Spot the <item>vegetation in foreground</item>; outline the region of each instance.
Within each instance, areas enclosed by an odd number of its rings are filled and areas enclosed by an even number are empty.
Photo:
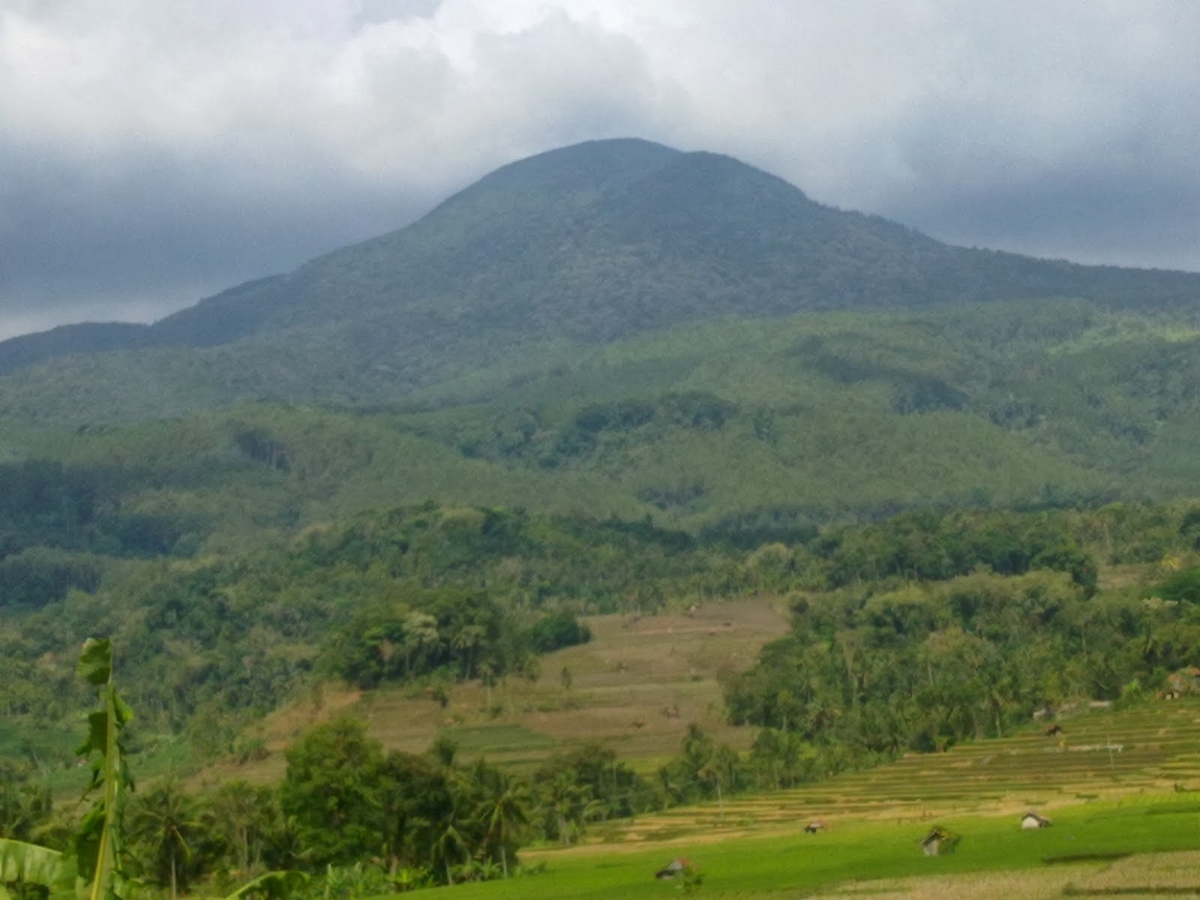
[[[271,826],[261,815],[271,808],[269,793],[231,784],[202,807],[171,783],[161,783],[139,800],[126,797],[132,786],[120,737],[133,714],[114,691],[107,643],[86,645],[79,670],[100,695],[101,709],[89,716],[89,736],[80,752],[96,755],[93,784],[102,794],[79,828],[32,828],[65,843],[61,854],[6,836],[0,840],[0,868],[6,893],[22,897],[66,893],[72,876],[100,900],[134,897],[154,884],[173,897],[190,886],[206,891],[264,868],[263,847],[287,854],[295,867],[318,871],[318,879],[307,884],[298,873],[264,873],[232,896],[282,897],[289,894],[349,898],[407,891],[438,882],[461,886],[455,896],[590,898],[659,896],[671,889],[653,876],[668,856],[690,860],[670,885],[688,893],[741,898],[896,891],[909,877],[950,892],[978,882],[967,873],[1010,872],[1009,880],[990,878],[989,884],[1053,885],[1052,895],[1178,893],[1197,888],[1198,862],[1140,866],[1133,855],[1197,849],[1200,840],[1195,823],[1200,806],[1190,792],[1057,807],[1050,828],[1027,832],[1019,827],[1017,814],[829,820],[813,835],[803,832],[804,818],[765,833],[753,822],[733,836],[699,835],[646,847],[580,846],[575,851],[530,851],[522,869],[510,854],[531,824],[524,811],[530,799],[525,786],[479,763],[456,773],[452,748],[442,745],[424,759],[381,754],[350,721],[317,728],[289,753],[289,772],[276,798],[281,815]],[[928,857],[918,840],[933,828],[955,836],[952,853]],[[601,782],[624,768],[614,761],[579,755]],[[229,858],[223,872],[201,871],[222,839]],[[441,873],[409,863],[421,851],[444,868]],[[585,780],[582,770],[551,779],[568,788]]]
[[[388,752],[348,720],[325,724],[293,744],[279,788],[236,785],[199,799],[170,780],[152,783],[130,802],[129,839],[148,885],[224,884],[271,865],[305,869],[366,893],[516,874],[518,849],[529,840],[572,845],[632,815],[712,801],[721,819],[744,792],[812,783],[900,756],[1010,733],[1034,713],[1092,699],[1130,708],[1158,693],[1195,691],[1200,569],[1196,568],[1197,512],[1183,503],[1169,506],[1110,505],[1091,511],[908,513],[878,523],[796,530],[785,539],[747,547],[730,534],[691,535],[639,523],[548,517],[517,510],[442,508],[432,504],[375,513],[227,558],[106,563],[94,592],[70,586],[61,597],[52,579],[38,596],[37,568],[11,570],[40,600],[9,613],[6,665],[13,671],[5,719],[27,730],[9,760],[3,803],[12,836],[56,833],[43,785],[72,758],[29,741],[78,695],[55,658],[81,628],[101,622],[131,647],[129,695],[145,714],[142,735],[185,726],[196,745],[207,735],[215,756],[232,749],[239,716],[258,716],[288,696],[334,677],[368,688],[391,685],[429,694],[429,704],[468,681],[503,696],[504,679],[537,678],[549,653],[589,638],[579,614],[599,610],[654,612],[701,597],[711,601],[760,591],[785,600],[794,615],[792,633],[765,647],[755,666],[724,673],[727,714],[760,729],[749,752],[738,752],[692,724],[676,756],[636,769],[610,749],[564,749],[522,774],[482,761],[463,764],[447,741],[424,753]],[[48,535],[70,536],[69,521],[43,520]],[[557,674],[564,703],[574,698],[570,670]]]
[[[663,888],[650,878],[665,856],[687,855],[702,867],[688,885],[707,894],[744,897],[777,894],[781,890],[822,890],[845,881],[1072,865],[1073,877],[1092,877],[1099,866],[1130,854],[1196,848],[1200,835],[1193,825],[1199,808],[1192,791],[1176,784],[1177,793],[1055,807],[1053,829],[1033,835],[1018,831],[1015,810],[1003,817],[897,809],[895,817],[864,819],[842,813],[826,819],[831,829],[811,836],[799,832],[810,817],[793,814],[790,819],[756,815],[743,799],[733,802],[720,791],[725,773],[757,765],[757,753],[748,759],[729,753],[691,726],[680,757],[664,767],[654,783],[639,777],[613,755],[590,747],[542,768],[529,782],[481,761],[460,766],[453,746],[442,741],[423,756],[383,752],[354,721],[339,720],[311,731],[288,752],[288,772],[278,790],[229,783],[207,797],[194,797],[172,780],[155,782],[123,806],[124,874],[166,891],[211,891],[280,862],[318,875],[310,892],[348,897],[411,889],[433,883],[453,884],[543,873],[523,895],[545,888],[561,897],[643,896]],[[539,836],[557,846],[578,842],[586,830],[610,840],[617,836],[603,821],[639,814],[643,834],[657,829],[647,810],[690,783],[693,798],[716,792],[716,805],[674,814],[709,823],[642,852],[627,831],[624,846],[584,844],[565,856],[543,849],[515,856],[521,844]],[[118,748],[120,756],[102,758],[97,783],[125,785],[124,752],[106,733],[109,720],[123,731],[130,714],[106,682],[100,687],[107,706],[92,728],[89,749]],[[957,853],[946,861],[924,859],[915,841],[935,823],[962,837]],[[6,837],[62,840],[70,832],[43,809],[23,817],[24,831]],[[926,756],[932,765],[959,772],[959,801],[969,801],[979,789],[955,753]],[[1127,742],[1125,719],[1140,714],[1140,708],[1108,715],[1107,733]],[[11,812],[37,793],[6,791],[3,808]],[[1192,700],[1159,701],[1158,708],[1188,713]],[[1066,718],[1066,730],[1088,741],[1081,719]],[[112,822],[106,800],[88,822]],[[1063,737],[1047,744],[1039,729],[1031,737],[1045,748],[1064,748]],[[1013,753],[984,740],[977,745],[979,752]],[[1169,725],[1161,719],[1152,739],[1161,742]],[[850,784],[829,784],[827,794],[845,794]],[[753,799],[758,810],[772,805],[768,794]],[[1128,776],[1123,758],[1112,784]]]

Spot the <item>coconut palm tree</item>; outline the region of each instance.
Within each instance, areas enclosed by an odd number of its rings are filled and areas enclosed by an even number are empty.
[[[480,819],[486,826],[486,839],[496,843],[500,849],[501,865],[504,878],[508,877],[507,845],[528,821],[528,808],[532,800],[527,786],[524,782],[502,773],[478,805],[477,811]]]
[[[149,849],[156,877],[169,883],[171,900],[176,900],[180,881],[186,882],[185,864],[192,854],[190,839],[198,836],[203,827],[194,800],[184,792],[178,782],[171,779],[152,788],[131,805],[130,824],[133,837]]]
[[[466,843],[458,827],[458,822],[456,812],[452,810],[440,824],[437,830],[437,835],[432,849],[435,860],[443,865],[448,884],[453,886],[452,864],[456,857],[465,863],[470,857]]]
[[[567,845],[578,835],[582,827],[582,811],[587,798],[584,791],[568,772],[560,772],[554,779],[543,785],[542,798],[542,811],[548,819],[547,831],[552,831],[562,844]]]
[[[403,623],[404,627],[403,643],[405,668],[405,677],[411,676],[413,669],[413,660],[423,649],[435,647],[439,639],[436,617],[420,611],[413,611],[406,616]]]
[[[473,675],[475,653],[486,635],[486,629],[480,625],[472,623],[462,625],[451,637],[451,646],[461,654],[461,670],[463,678],[469,680]]]

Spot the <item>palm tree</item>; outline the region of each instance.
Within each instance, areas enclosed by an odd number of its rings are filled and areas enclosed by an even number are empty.
[[[405,617],[403,643],[405,658],[405,676],[409,677],[412,673],[413,656],[425,648],[433,647],[438,642],[437,620],[431,615],[418,611],[414,611]]]
[[[451,867],[452,858],[456,850],[464,862],[469,858],[467,846],[457,826],[457,820],[456,811],[451,810],[438,829],[438,834],[433,847],[434,857],[443,864],[448,883],[451,887],[454,883]]]
[[[211,800],[209,811],[212,823],[232,853],[237,870],[244,873],[259,867],[262,860],[262,850],[269,834],[280,816],[271,789],[262,786],[256,787],[241,781],[231,781],[221,786]]]
[[[158,877],[169,881],[171,900],[176,900],[183,865],[192,853],[188,838],[195,835],[201,828],[193,799],[184,793],[178,782],[172,779],[160,784],[141,797],[131,810],[131,824],[135,837],[149,845]]]
[[[482,800],[479,807],[480,818],[486,825],[487,840],[496,842],[500,848],[501,864],[504,877],[508,878],[507,846],[517,831],[529,821],[527,809],[531,800],[528,788],[524,782],[506,775],[501,775],[493,789]]]
[[[543,810],[550,815],[552,829],[564,845],[570,844],[572,838],[580,829],[581,811],[584,801],[584,791],[567,772],[560,772],[552,781],[545,785],[545,790]]]
[[[462,654],[462,677],[469,680],[472,676],[474,668],[474,654],[486,635],[486,630],[483,626],[475,624],[465,624],[452,635],[451,646]]]

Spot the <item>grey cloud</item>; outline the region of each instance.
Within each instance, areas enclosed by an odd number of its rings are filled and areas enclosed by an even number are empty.
[[[949,242],[1086,263],[1198,270],[1197,248],[1200,244],[1200,188],[1169,181],[1116,180],[1101,173],[1077,173],[1052,173],[1017,184],[931,192],[917,198],[909,198],[886,213]]]
[[[118,13],[96,0],[15,0],[0,10],[0,267],[0,335],[84,317],[153,317],[243,279],[289,268],[320,252],[406,223],[431,204],[504,162],[596,136],[637,135],[683,148],[727,152],[788,178],[819,201],[895,217],[945,240],[1095,262],[1200,268],[1200,141],[1194,103],[1200,92],[1200,6],[1185,0],[1092,4],[1046,0],[967,5],[941,0],[849,0],[845,3],[703,0],[505,0],[177,0],[125,0]]]
[[[38,329],[85,318],[152,320],[243,280],[292,268],[323,251],[405,225],[437,199],[424,191],[394,191],[354,179],[314,179],[305,191],[291,185],[274,192],[242,190],[249,173],[231,173],[214,166],[183,167],[176,161],[151,154],[101,178],[58,160],[21,158],[8,168],[14,176],[0,190],[0,336],[11,336],[32,321]]]

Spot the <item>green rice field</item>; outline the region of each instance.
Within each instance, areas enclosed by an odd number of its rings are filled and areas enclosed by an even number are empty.
[[[1184,698],[1120,711],[1090,708],[1068,711],[1055,720],[1062,732],[1048,735],[1049,723],[1032,724],[1009,737],[960,745],[943,754],[914,755],[872,770],[847,774],[799,789],[741,795],[732,799],[594,827],[585,846],[566,849],[534,848],[521,853],[523,863],[546,868],[533,878],[455,887],[455,897],[588,898],[675,897],[683,885],[654,879],[653,873],[676,857],[687,857],[704,875],[695,895],[734,898],[829,896],[834,897],[1019,897],[1102,896],[1147,897],[1200,896],[1200,700]],[[918,843],[936,823],[962,837],[954,855],[926,857]],[[1019,827],[1020,815],[1033,808],[1054,821],[1048,829],[1025,831]],[[804,826],[817,818],[829,825],[826,832],[805,835]]]
[[[523,862],[544,864],[545,871],[533,877],[455,887],[455,897],[470,897],[572,900],[576,898],[642,898],[678,896],[679,885],[654,879],[655,871],[677,856],[687,857],[705,876],[696,895],[733,898],[872,895],[913,897],[932,895],[934,885],[974,897],[965,885],[982,872],[1000,884],[997,873],[1028,873],[1025,880],[1051,892],[1018,896],[1061,896],[1070,887],[1093,897],[1114,891],[1136,897],[1139,889],[1173,884],[1172,895],[1192,889],[1200,896],[1200,854],[1156,858],[1159,864],[1148,864],[1144,854],[1178,854],[1200,848],[1200,803],[1183,796],[1161,795],[1114,801],[1081,802],[1059,810],[1050,829],[1022,831],[1016,815],[962,815],[936,820],[962,837],[955,854],[925,857],[919,843],[933,822],[846,819],[820,834],[806,834],[800,829],[772,835],[748,834],[717,839],[703,833],[650,847],[597,846],[522,854]],[[1122,886],[1100,886],[1118,865],[1131,875]]]

